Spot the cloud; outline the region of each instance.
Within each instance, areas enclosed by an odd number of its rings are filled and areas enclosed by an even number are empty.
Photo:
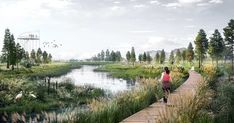
[[[199,4],[195,4],[199,7],[209,6],[211,4],[207,3],[197,3]]]
[[[117,1],[112,2],[115,4],[119,4],[121,2]]]
[[[198,3],[204,1],[202,0],[178,0],[179,3],[187,4],[194,3]]]
[[[156,31],[148,30],[133,30],[128,32],[133,33],[151,33]]]
[[[166,21],[176,21],[176,18],[167,18]]]
[[[162,4],[157,0],[153,0],[148,2],[151,4],[155,4],[158,5]]]
[[[114,11],[119,10],[122,8],[119,6],[113,6],[109,8]]]
[[[193,21],[193,18],[187,18],[184,20],[189,21]]]
[[[143,4],[138,4],[133,6],[135,8],[143,8],[147,6]]]
[[[197,26],[193,25],[188,25],[183,27],[187,28],[195,28]]]
[[[15,1],[13,5],[11,2],[6,2],[0,6],[0,16],[2,17],[6,17],[10,19],[14,19],[14,18],[18,20],[25,17],[38,18],[48,17],[51,15],[51,11],[54,10],[62,10],[64,11],[68,6],[72,4],[72,2],[68,0],[22,0],[18,1]]]
[[[140,48],[142,51],[155,50],[159,50],[164,49],[168,50],[168,51],[176,48],[181,47],[181,44],[177,42],[181,39],[179,39],[174,37],[170,38],[161,37],[153,36],[154,37],[149,37],[146,43],[143,44],[145,45],[141,45]]]
[[[221,0],[210,0],[209,3],[220,4],[221,4],[225,1]]]
[[[179,3],[173,2],[175,3],[169,3],[162,5],[168,8],[174,8],[175,9],[182,6],[180,3]]]

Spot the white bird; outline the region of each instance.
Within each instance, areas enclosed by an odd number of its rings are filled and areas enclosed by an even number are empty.
[[[30,91],[29,95],[34,98],[37,98],[36,95],[35,95],[31,92]]]
[[[21,98],[22,98],[23,94],[22,96],[22,91],[20,91],[20,93],[16,95],[15,99],[18,100]]]

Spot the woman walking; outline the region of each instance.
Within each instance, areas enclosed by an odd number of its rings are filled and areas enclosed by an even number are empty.
[[[169,94],[170,94],[171,84],[172,80],[170,74],[170,69],[169,71],[168,67],[164,67],[164,71],[161,76],[162,87],[164,94],[163,99],[164,103],[167,103],[167,99]]]

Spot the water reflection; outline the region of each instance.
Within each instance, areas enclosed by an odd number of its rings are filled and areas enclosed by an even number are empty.
[[[56,81],[60,82],[61,81],[65,78],[69,78],[73,79],[75,84],[81,86],[85,85],[89,85],[109,91],[115,93],[120,91],[129,90],[136,86],[137,83],[133,80],[126,80],[119,78],[114,78],[109,75],[109,73],[105,72],[94,72],[93,70],[99,66],[91,66],[85,65],[81,67],[83,68],[77,69],[75,69],[65,75],[59,77],[53,78],[52,77],[52,81]]]

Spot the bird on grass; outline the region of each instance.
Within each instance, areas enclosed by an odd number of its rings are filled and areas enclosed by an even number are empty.
[[[20,93],[16,95],[15,100],[17,101],[22,98],[23,95],[21,90]]]

